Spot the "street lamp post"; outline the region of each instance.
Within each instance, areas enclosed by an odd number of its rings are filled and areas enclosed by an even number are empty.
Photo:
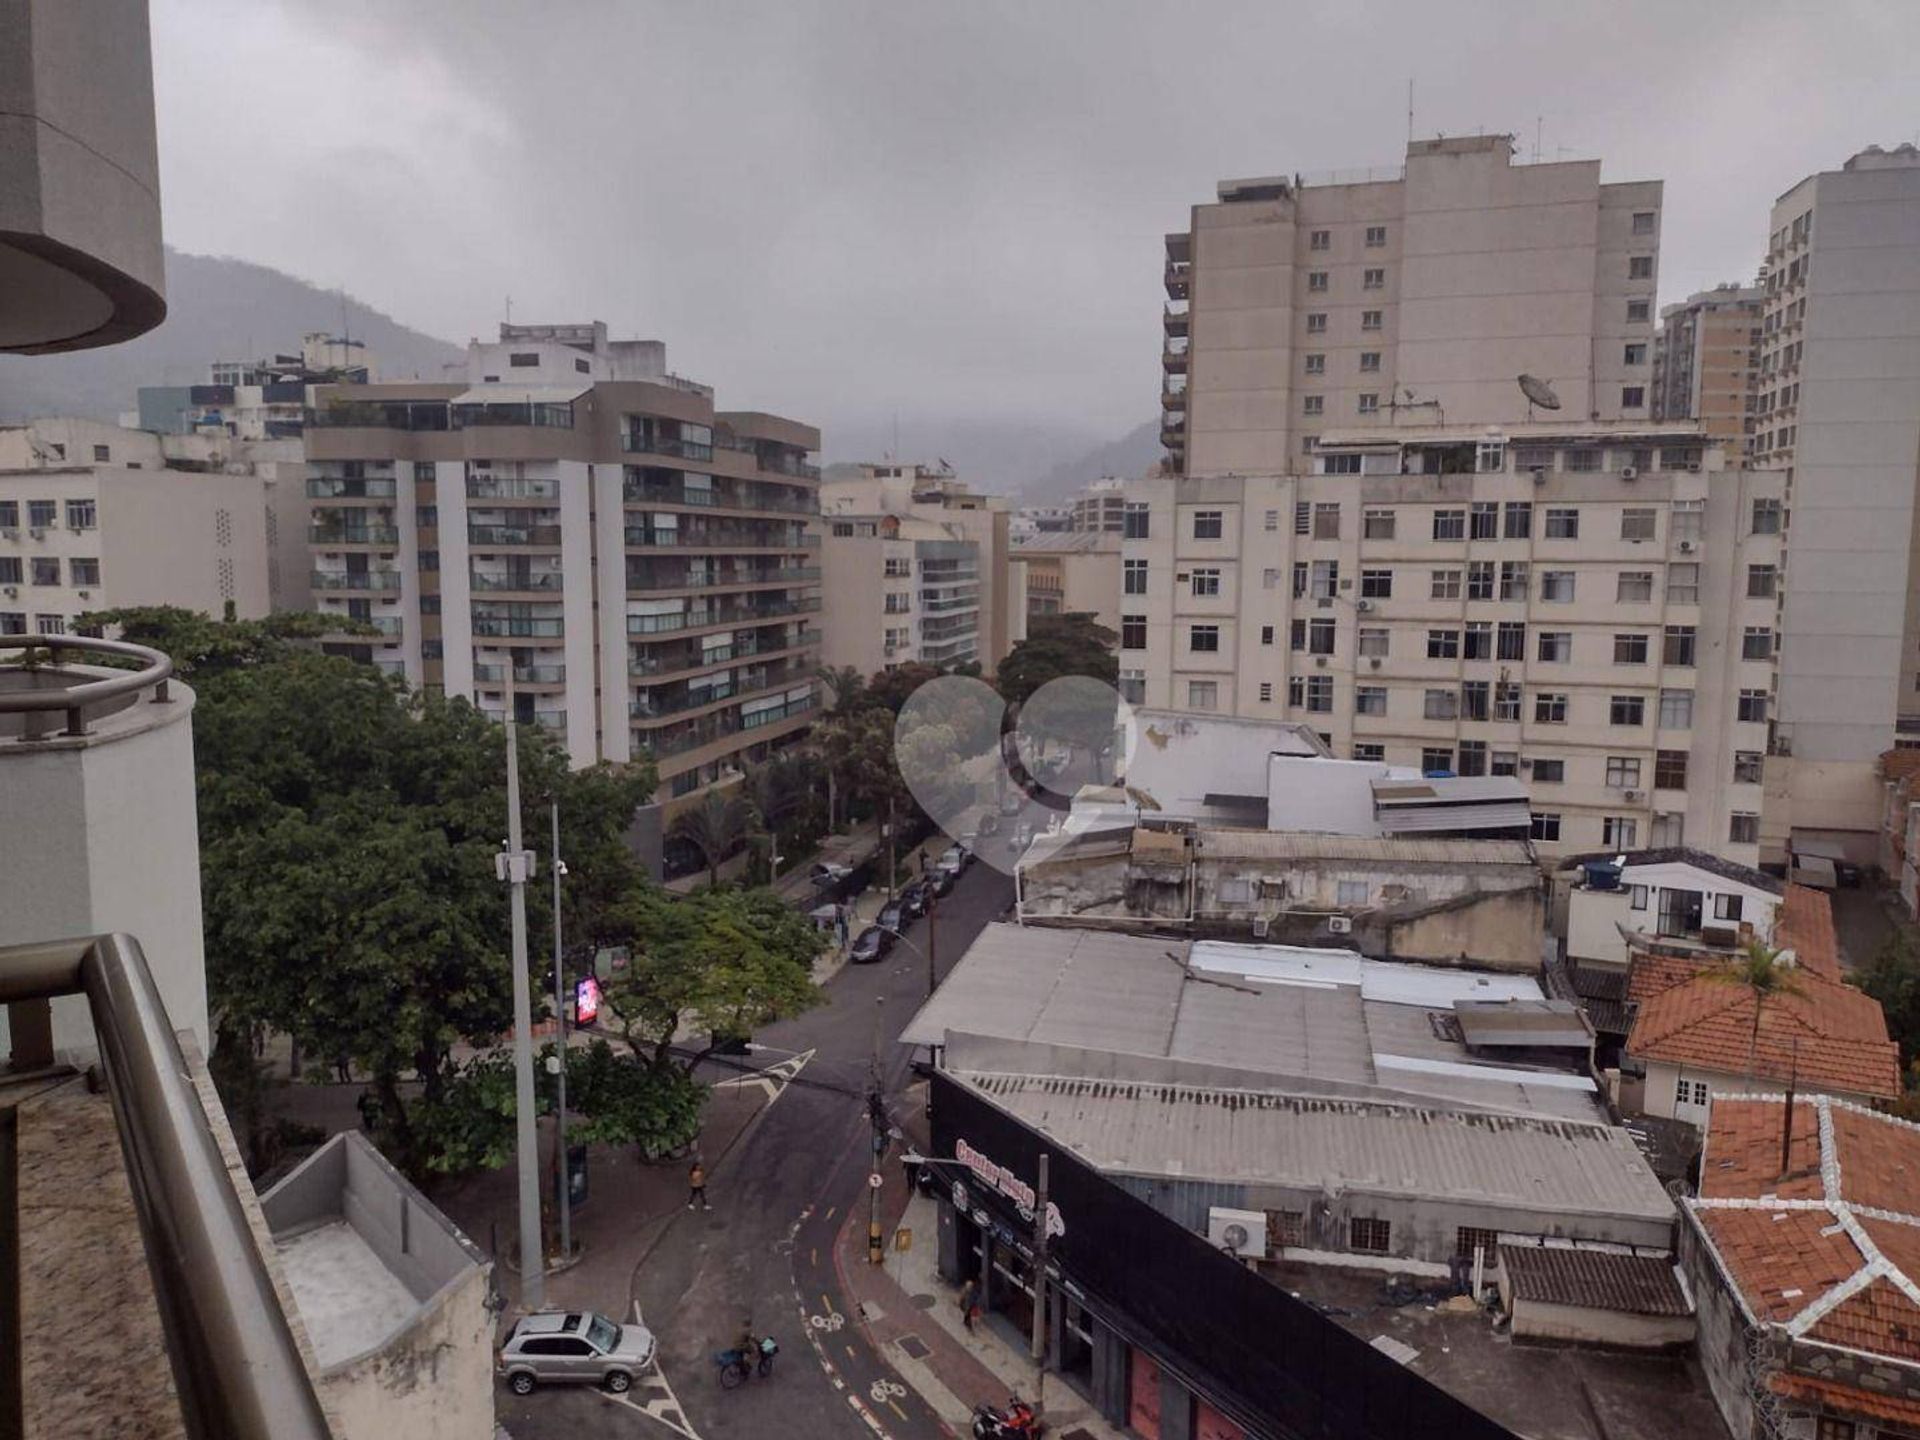
[[[533,870],[533,855],[523,847],[516,729],[510,680],[504,724],[506,746],[508,833],[506,851],[496,857],[496,875],[509,885],[512,981],[515,1028],[516,1137],[522,1305],[529,1310],[538,1310],[544,1303],[544,1249],[541,1238],[540,1204],[531,1023],[531,989],[528,965],[525,888]]]
[[[571,1256],[570,1213],[570,1178],[567,1139],[567,1026],[564,989],[561,880],[567,872],[560,855],[559,813],[557,799],[551,805],[551,866],[552,874],[554,1006],[556,1034],[556,1149],[557,1205],[561,1256]]]

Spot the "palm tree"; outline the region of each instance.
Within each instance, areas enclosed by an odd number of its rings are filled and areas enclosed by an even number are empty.
[[[833,700],[828,713],[835,716],[847,716],[866,702],[867,680],[856,667],[848,666],[837,667],[827,666],[819,670],[819,676],[832,694]]]
[[[1757,1077],[1757,1045],[1763,1010],[1768,1001],[1804,994],[1795,957],[1790,951],[1776,950],[1755,938],[1747,942],[1741,954],[1706,972],[1706,978],[1715,983],[1741,987],[1751,993],[1754,1004],[1747,1073]]]
[[[699,804],[679,813],[668,827],[667,838],[681,840],[699,851],[708,870],[710,886],[717,886],[719,863],[761,831],[760,817],[752,801],[739,791],[725,797],[709,789]]]

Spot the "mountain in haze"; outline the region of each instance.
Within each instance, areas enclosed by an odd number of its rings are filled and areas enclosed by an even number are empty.
[[[1149,474],[1164,456],[1159,437],[1160,423],[1155,419],[1144,423],[1115,441],[1096,447],[1073,459],[1053,466],[1025,488],[1022,498],[1029,505],[1059,504],[1069,499],[1087,483],[1108,476],[1135,478]]]
[[[897,450],[891,426],[828,426],[824,432],[824,456],[831,468],[863,461],[881,461],[896,453],[903,462],[933,464],[944,458],[962,479],[984,493],[1008,495],[1023,504],[1052,504],[1067,499],[1089,481],[1106,475],[1141,476],[1161,459],[1157,421],[1150,421],[1115,442],[1099,443],[1084,430],[1042,422],[932,421],[916,418],[900,426]]]
[[[297,353],[302,334],[321,330],[366,341],[384,378],[441,378],[445,364],[464,361],[465,349],[406,327],[341,292],[325,290],[265,266],[230,258],[191,255],[169,249],[166,255],[168,316],[156,330],[123,345],[52,356],[0,356],[0,423],[50,415],[73,415],[110,421],[136,406],[136,392],[141,385],[207,383],[207,365],[219,359],[255,359],[279,353]]]

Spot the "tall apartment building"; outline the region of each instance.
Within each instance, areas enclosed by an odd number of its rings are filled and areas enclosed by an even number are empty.
[[[240,439],[296,439],[302,434],[305,413],[319,384],[367,384],[378,380],[377,364],[363,342],[314,331],[302,337],[301,353],[247,361],[215,361],[209,366],[207,384],[186,386],[142,386],[137,392],[137,413],[122,422],[159,433],[214,433]]]
[[[1920,476],[1920,150],[1905,144],[1890,152],[1874,147],[1853,156],[1838,170],[1811,175],[1778,198],[1771,215],[1754,463],[1781,467],[1788,477],[1791,554],[1780,623],[1783,642],[1775,739],[1779,753],[1768,780],[1780,802],[1769,840],[1782,847],[1789,833],[1838,841],[1862,864],[1874,860],[1878,807],[1877,756],[1896,745],[1920,745],[1920,515],[1914,499]]]
[[[1092,531],[1119,534],[1124,526],[1125,480],[1109,476],[1090,482],[1077,494],[1072,503],[1071,529],[1078,532]]]
[[[1661,330],[1656,338],[1651,402],[1654,421],[1696,420],[1711,442],[1722,445],[1732,461],[1747,459],[1755,426],[1765,290],[1727,283],[1661,309]]]
[[[1013,552],[1016,564],[1023,568],[1028,619],[1066,613],[1092,614],[1099,624],[1118,633],[1122,534],[1097,529],[1063,534],[1035,534],[1019,540]]]
[[[1734,467],[1690,425],[1543,422],[1320,432],[1310,474],[1155,478],[1132,482],[1122,565],[1120,677],[1128,699],[1144,705],[1309,723],[1338,754],[1462,776],[1517,775],[1527,783],[1543,852],[1688,844],[1751,864],[1757,857],[1773,670],[1784,476]]]
[[[1401,170],[1357,183],[1315,183],[1287,177],[1221,182],[1216,203],[1193,207],[1189,229],[1166,236],[1163,440],[1176,475],[1275,474],[1307,470],[1317,436],[1364,426],[1511,425],[1530,418],[1514,377],[1531,373],[1556,387],[1569,416],[1605,422],[1648,418],[1662,189],[1660,182],[1602,184],[1598,160],[1515,165],[1509,136],[1414,141]]]
[[[944,667],[975,662],[989,675],[1025,632],[1024,571],[1013,564],[1009,509],[1002,498],[977,494],[947,467],[889,463],[860,465],[858,477],[827,481],[820,490],[824,520],[825,630],[822,664],[854,667],[866,675],[913,661]]]
[[[306,512],[299,446],[288,442],[239,443],[199,436],[165,436],[69,417],[0,428],[0,634],[74,634],[91,612],[132,606],[174,605],[219,616],[230,606],[242,618],[307,607]]]
[[[344,636],[330,647],[403,673],[411,682],[471,698],[486,712],[541,724],[554,731],[578,766],[651,754],[660,768],[660,801],[691,794],[805,732],[815,701],[820,600],[817,429],[776,415],[715,411],[712,389],[668,373],[660,341],[610,341],[604,325],[502,325],[498,343],[472,343],[467,383],[323,387],[305,433],[314,508],[310,543],[318,608],[368,621],[382,632],[375,642]]]

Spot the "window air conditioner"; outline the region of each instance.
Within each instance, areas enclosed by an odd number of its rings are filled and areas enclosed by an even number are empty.
[[[1690,463],[1684,467],[1690,473],[1699,473],[1701,469],[1701,465],[1697,463]]]
[[[1642,791],[1635,789],[1627,789],[1623,791],[1623,799],[1625,802],[1632,803],[1638,802],[1642,797]]]
[[[0,593],[2,593],[9,598],[18,596],[18,586],[9,584],[0,589]]]
[[[1371,600],[1367,598],[1361,598],[1355,601],[1355,607],[1356,613],[1364,614],[1369,613],[1373,610],[1373,605]]]
[[[1369,665],[1372,670],[1379,670],[1382,666],[1382,661],[1381,657],[1375,656],[1369,658]]]
[[[0,538],[12,540],[18,538],[19,532],[17,527],[8,527],[0,528]]]
[[[1263,1212],[1215,1206],[1209,1207],[1208,1236],[1210,1243],[1239,1259],[1265,1259],[1269,1253],[1266,1217]]]
[[[1691,540],[1681,540],[1678,544],[1679,552],[1683,554],[1690,554],[1694,553],[1696,546],[1695,542]]]
[[[46,535],[46,530],[42,527],[34,527],[29,530],[29,537],[36,541],[43,540]]]
[[[1624,481],[1632,481],[1637,479],[1638,472],[1635,466],[1627,465],[1629,466],[1623,466],[1620,472],[1620,478]]]
[[[1316,668],[1326,669],[1328,662],[1328,658],[1324,655],[1317,655],[1315,659]]]
[[[1336,915],[1328,917],[1328,928],[1330,933],[1337,934],[1346,934],[1351,933],[1352,927],[1351,917]]]
[[[1532,482],[1537,486],[1543,486],[1546,482],[1546,470],[1542,467],[1533,467],[1531,471]]]

